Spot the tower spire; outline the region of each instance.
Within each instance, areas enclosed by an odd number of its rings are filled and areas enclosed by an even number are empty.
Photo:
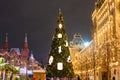
[[[29,56],[29,54],[28,44],[27,37],[27,33],[25,33],[25,37],[23,47],[21,51],[21,57],[23,61],[27,61]]]
[[[5,33],[6,37],[5,43],[6,42],[8,42],[8,33]]]
[[[8,50],[8,33],[5,33],[6,38],[5,39],[4,46],[3,44],[3,49],[4,49]]]
[[[25,42],[27,42],[27,33],[25,33]]]
[[[31,51],[30,59],[33,60],[34,60],[34,58],[33,51]]]
[[[27,33],[25,33],[25,37],[23,49],[28,49],[28,44],[27,37]]]

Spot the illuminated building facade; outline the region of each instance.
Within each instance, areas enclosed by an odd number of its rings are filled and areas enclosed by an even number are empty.
[[[116,80],[120,80],[120,63],[119,65],[120,61],[120,0],[98,0],[96,3],[96,7],[92,15],[92,19],[94,27],[93,28],[93,34],[94,48],[95,52],[94,50],[95,58],[95,77],[96,75],[95,79],[101,80],[105,79],[106,80],[114,79]]]
[[[81,64],[79,60],[80,60],[80,54],[79,54],[83,47],[82,45],[83,41],[83,40],[80,34],[79,33],[75,33],[73,37],[73,39],[70,43],[70,44],[69,48],[72,61],[73,67],[74,72],[77,77],[80,73],[80,66]],[[77,66],[76,67],[76,65],[77,65]]]
[[[84,48],[80,51],[78,52],[79,54],[79,56],[76,56],[80,59],[78,61],[80,65],[79,70],[77,73],[79,73],[78,75],[80,76],[82,80],[120,80],[120,0],[97,0],[97,2],[95,4],[95,9],[92,15],[93,27],[92,32],[92,36],[93,38],[88,46]],[[73,54],[72,51],[71,53]],[[76,66],[78,65],[73,65]]]

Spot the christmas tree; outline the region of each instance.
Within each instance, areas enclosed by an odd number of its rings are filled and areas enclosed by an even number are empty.
[[[72,65],[72,63],[69,50],[68,43],[67,35],[65,31],[64,21],[63,20],[63,16],[60,8],[59,11],[58,18],[57,22],[54,35],[52,41],[50,52],[48,59],[48,61],[46,69],[47,73],[47,77],[54,78],[58,77],[61,78],[67,77],[68,78],[72,78],[74,75]]]

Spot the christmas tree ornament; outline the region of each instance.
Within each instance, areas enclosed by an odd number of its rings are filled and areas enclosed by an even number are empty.
[[[68,47],[68,41],[65,40],[65,47]]]
[[[50,56],[49,60],[49,64],[50,66],[53,62],[53,58],[54,60],[53,56]]]
[[[58,35],[58,38],[62,38],[62,34],[60,32]]]
[[[60,22],[59,26],[60,30],[62,28],[62,24]]]
[[[58,52],[61,53],[62,52],[61,47],[60,45],[58,48]]]
[[[72,57],[68,56],[67,61],[69,64],[71,62],[71,58]]]
[[[58,62],[57,65],[57,69],[59,70],[63,70],[63,63],[62,62]]]

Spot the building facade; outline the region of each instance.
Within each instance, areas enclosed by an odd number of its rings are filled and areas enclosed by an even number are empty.
[[[72,61],[73,67],[74,72],[76,77],[79,76],[80,72],[81,65],[80,60],[80,52],[83,48],[82,44],[83,42],[83,40],[80,34],[79,33],[75,33],[73,36],[73,40],[69,42],[71,43],[70,44],[69,48]]]
[[[99,67],[97,68],[99,69],[95,70],[95,75],[97,80],[111,80],[109,79],[116,80],[120,80],[120,63],[119,65],[120,61],[120,0],[98,0],[96,3],[94,12],[93,13],[92,15],[93,27],[94,25],[93,30],[93,38],[95,58],[95,68]],[[96,62],[97,61],[99,62]]]
[[[93,38],[90,42],[89,46],[85,47],[81,50],[78,53],[77,51],[78,55],[79,56],[75,56],[79,58],[80,59],[76,62],[80,62],[76,65],[75,63],[74,66],[76,66],[79,64],[80,64],[79,69],[76,74],[79,73],[78,75],[80,76],[82,80],[120,80],[120,0],[97,0],[97,2],[95,4],[95,9],[92,15],[93,26],[92,29],[92,38]],[[76,53],[75,51],[72,51],[71,54]]]

